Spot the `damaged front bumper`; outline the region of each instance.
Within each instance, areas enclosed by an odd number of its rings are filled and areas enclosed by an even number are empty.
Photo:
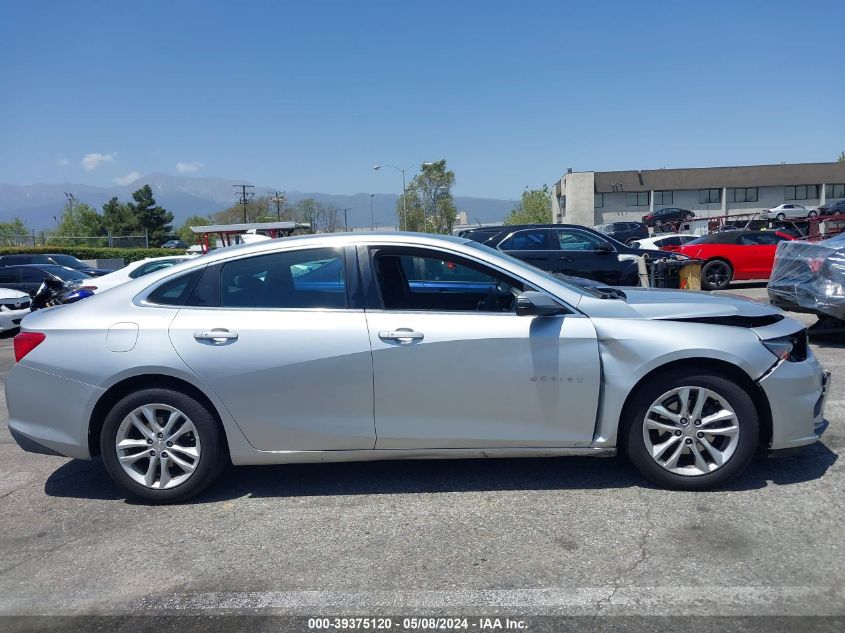
[[[805,361],[797,362],[781,361],[760,380],[759,384],[768,398],[772,417],[772,439],[769,448],[774,451],[788,450],[815,443],[825,431],[830,423],[824,418],[824,407],[830,385],[830,372],[824,371],[814,356],[810,355]]]

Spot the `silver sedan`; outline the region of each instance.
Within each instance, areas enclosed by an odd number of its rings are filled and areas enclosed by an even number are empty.
[[[396,233],[326,235],[284,239],[225,249],[145,276],[83,301],[28,315],[14,344],[17,363],[5,382],[11,433],[24,450],[87,459],[99,455],[112,478],[132,494],[157,502],[185,500],[208,486],[227,465],[416,458],[451,458],[625,454],[646,478],[664,487],[698,490],[722,485],[742,471],[758,448],[789,449],[816,442],[827,425],[822,415],[828,377],[810,351],[803,326],[769,306],[729,296],[678,291],[596,288],[552,276],[501,253],[465,239]]]

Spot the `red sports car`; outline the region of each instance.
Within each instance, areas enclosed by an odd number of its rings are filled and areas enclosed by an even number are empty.
[[[782,241],[790,239],[787,235],[780,232],[737,230],[710,234],[686,243],[677,250],[680,254],[703,260],[701,282],[703,288],[709,290],[718,290],[726,288],[730,282],[735,280],[766,279],[770,277],[777,245]]]

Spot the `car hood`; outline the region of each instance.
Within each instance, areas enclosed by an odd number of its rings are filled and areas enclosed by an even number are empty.
[[[669,289],[629,288],[616,289],[623,292],[627,299],[604,299],[586,298],[577,306],[589,316],[627,317],[632,318],[686,320],[732,317],[760,318],[782,316],[782,312],[773,306],[746,298],[722,293],[711,293]]]
[[[725,293],[711,293],[664,289],[629,289],[624,289],[628,305],[640,316],[646,318],[663,319],[720,316],[744,316],[753,317],[780,314],[779,310],[767,304]]]
[[[5,299],[29,299],[30,297],[27,293],[19,291],[12,289],[4,288],[0,288],[0,300]]]

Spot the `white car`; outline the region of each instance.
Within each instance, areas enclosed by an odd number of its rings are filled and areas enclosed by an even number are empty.
[[[637,248],[648,250],[660,250],[666,247],[679,247],[701,236],[690,234],[661,234],[650,237],[634,241],[630,245]]]
[[[167,257],[149,258],[133,262],[122,268],[111,273],[93,279],[85,285],[96,294],[145,275],[183,262],[192,258],[189,256],[171,256]]]
[[[801,204],[784,203],[773,208],[764,210],[761,214],[761,218],[782,220],[788,218],[795,218],[814,217],[818,214],[816,209],[808,209]]]
[[[30,306],[31,300],[30,296],[26,293],[16,290],[4,288],[0,288],[0,332],[4,332],[10,330],[18,328],[22,318],[30,312]]]

